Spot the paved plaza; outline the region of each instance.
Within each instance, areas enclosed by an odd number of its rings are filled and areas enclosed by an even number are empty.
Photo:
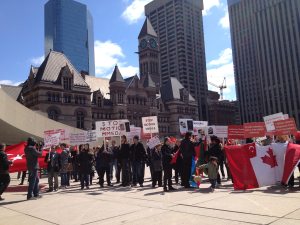
[[[46,177],[40,180],[41,191],[44,199],[33,201],[25,201],[27,186],[18,186],[20,181],[16,181],[16,174],[11,174],[12,182],[3,196],[6,200],[0,203],[0,225],[7,224],[37,225],[52,224],[70,224],[74,225],[81,224],[101,225],[110,224],[218,224],[226,225],[251,224],[293,225],[300,224],[300,191],[298,178],[293,189],[287,190],[280,185],[245,191],[234,191],[231,181],[223,181],[223,187],[212,193],[208,190],[209,184],[206,177],[200,189],[188,190],[175,185],[179,190],[172,192],[164,193],[161,188],[152,189],[149,177],[148,168],[146,168],[145,184],[143,188],[124,188],[116,185],[111,188],[105,187],[101,190],[95,178],[90,190],[80,190],[79,183],[71,182],[71,187],[65,190],[48,194],[44,193],[48,188]],[[298,168],[294,176],[299,177]]]

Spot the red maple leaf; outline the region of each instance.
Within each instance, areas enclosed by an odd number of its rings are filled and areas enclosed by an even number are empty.
[[[274,157],[273,152],[269,147],[269,151],[266,152],[270,155],[270,157],[266,155],[263,157],[260,158],[264,161],[262,162],[271,166],[271,168],[275,168],[273,167],[278,166],[276,158],[276,154]]]

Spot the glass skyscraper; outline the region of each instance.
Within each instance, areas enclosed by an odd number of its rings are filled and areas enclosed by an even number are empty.
[[[49,0],[44,7],[45,43],[45,58],[51,50],[59,52],[63,52],[79,73],[84,69],[90,76],[95,76],[94,42],[94,37],[93,18],[87,6],[73,0]]]

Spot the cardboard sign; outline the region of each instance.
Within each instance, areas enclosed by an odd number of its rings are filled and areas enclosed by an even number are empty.
[[[143,132],[143,129],[141,129],[141,139],[148,140],[152,138],[153,137],[157,136],[156,135],[155,133],[152,133],[152,137],[151,138],[151,134],[150,133],[146,134]]]
[[[108,137],[117,136],[121,136],[120,128],[118,120],[114,120],[110,121],[102,121],[96,122],[96,127],[97,137]]]
[[[67,128],[63,129],[58,129],[54,131],[59,131],[60,133],[60,142],[64,142],[69,140],[69,138],[70,128]]]
[[[226,138],[227,138],[228,134],[228,126],[215,126],[215,130],[216,134],[217,137]]]
[[[207,126],[206,129],[206,133],[209,137],[210,136],[216,135],[216,131],[215,126]]]
[[[149,117],[143,117],[142,120],[143,127],[143,131],[145,134],[148,133],[159,133],[158,124],[157,116],[153,116]]]
[[[141,137],[141,128],[139,127],[130,127],[130,133],[127,133],[127,139],[134,139],[132,138],[136,135],[140,137]]]
[[[158,136],[156,136],[147,141],[147,147],[148,145],[150,149],[151,149],[158,145],[159,143],[160,145],[160,141]]]
[[[194,131],[193,126],[193,120],[191,119],[179,119],[180,134],[181,132],[182,134],[187,132],[188,131],[194,132],[192,131]]]
[[[261,137],[265,136],[266,130],[265,123],[263,122],[259,122],[257,123],[245,123],[244,126],[244,138]]]
[[[228,126],[228,139],[244,139],[244,126],[243,126],[231,125],[233,126]]]
[[[257,139],[255,140],[260,142],[268,139],[267,138],[265,135],[264,137],[260,137],[256,138]]]
[[[297,133],[297,129],[294,118],[290,118],[292,119],[288,119],[280,121],[276,121],[274,122],[276,133],[277,136],[288,135],[295,134]]]
[[[69,137],[70,143],[70,145],[77,145],[86,144],[87,142],[87,137],[86,132],[76,132],[74,133],[70,133],[70,139]]]
[[[279,114],[275,114],[264,117],[264,119],[267,131],[270,131],[268,132],[275,130],[274,122],[277,121],[284,120],[284,118],[283,113],[277,113]]]
[[[129,134],[130,130],[130,125],[129,121],[119,121],[120,131],[121,135],[120,133],[120,136],[124,135],[126,136],[128,132]]]
[[[208,122],[206,121],[193,121],[193,130],[194,128],[193,133],[194,135],[198,135],[198,136],[202,134],[206,135],[205,134],[205,130],[208,124]]]
[[[289,114],[285,114],[283,115],[285,120],[288,119],[289,119]]]
[[[58,145],[60,140],[60,135],[61,135],[60,131],[52,130],[48,131],[45,131],[44,134],[44,149],[50,148],[50,147],[54,145]]]
[[[89,143],[93,142],[97,142],[98,138],[97,137],[96,130],[89,130],[91,131],[87,131],[86,134],[86,142]]]

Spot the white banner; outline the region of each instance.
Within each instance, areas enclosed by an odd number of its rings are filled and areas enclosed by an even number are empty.
[[[216,135],[217,137],[226,138],[228,137],[228,126],[215,126]]]
[[[50,148],[50,147],[54,145],[58,145],[60,140],[60,135],[61,135],[60,131],[51,130],[49,131],[45,131],[44,134],[44,149]]]
[[[114,120],[110,121],[102,121],[96,122],[96,127],[97,137],[108,137],[117,136],[121,136],[120,128],[118,120]]]
[[[96,130],[90,130],[86,132],[86,142],[89,143],[93,142],[97,142],[98,138],[97,137]]]
[[[274,131],[275,129],[274,122],[277,121],[284,120],[284,117],[282,112],[280,113],[279,113],[271,115],[264,117],[264,119],[267,130],[267,131],[271,132],[269,131]]]
[[[130,131],[131,132],[127,133],[127,139],[133,139],[133,137],[137,135],[138,136],[141,138],[141,128],[139,127],[130,127]]]
[[[181,133],[186,133],[188,131],[194,132],[193,124],[193,120],[191,119],[179,119],[180,134]]]
[[[142,120],[143,127],[143,131],[145,134],[150,133],[159,133],[158,124],[157,116],[153,116],[149,117],[143,117]]]
[[[193,121],[193,129],[194,129],[193,133],[194,135],[198,135],[198,136],[202,134],[205,134],[205,129],[208,124],[208,122],[206,121]]]
[[[159,143],[160,145],[160,141],[158,136],[156,136],[147,141],[147,147],[148,145],[150,149],[151,149],[158,145]]]
[[[86,132],[76,132],[74,133],[70,133],[70,137],[69,142],[70,140],[70,145],[76,145],[74,146],[78,145],[85,144],[87,143],[87,137]]]

